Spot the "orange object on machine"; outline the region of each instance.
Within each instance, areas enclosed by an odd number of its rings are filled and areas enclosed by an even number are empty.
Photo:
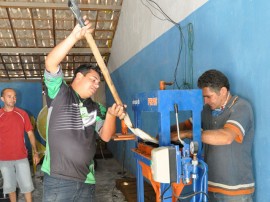
[[[160,90],[165,90],[166,86],[167,85],[171,85],[175,82],[166,82],[162,80],[160,82]]]
[[[112,137],[113,140],[116,141],[122,141],[135,140],[136,138],[137,137],[133,134],[128,134],[128,128],[124,121],[125,120],[121,120],[121,134],[119,133],[117,133],[113,136]]]
[[[128,128],[124,121],[125,120],[121,120],[121,132],[123,135],[128,134]]]

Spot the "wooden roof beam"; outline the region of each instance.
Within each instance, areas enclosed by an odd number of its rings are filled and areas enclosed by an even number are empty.
[[[15,2],[17,3],[11,2],[2,2],[2,0],[0,3],[0,7],[15,8],[34,8],[53,9],[69,9],[67,4],[65,3],[51,3],[33,2]],[[100,10],[118,10],[120,11],[122,6],[114,5],[105,5],[87,4],[78,4],[79,8],[83,10],[91,9]]]

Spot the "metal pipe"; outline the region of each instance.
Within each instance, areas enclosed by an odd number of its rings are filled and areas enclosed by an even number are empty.
[[[176,121],[177,131],[178,139],[182,145],[184,145],[184,141],[182,139],[181,141],[180,134],[179,124],[178,115],[178,105],[176,104],[174,104],[175,113],[176,117]]]

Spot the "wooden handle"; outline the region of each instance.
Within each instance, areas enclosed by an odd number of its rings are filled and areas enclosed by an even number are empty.
[[[114,85],[109,72],[99,51],[95,42],[91,34],[92,33],[86,33],[85,37],[92,51],[99,66],[102,72],[106,82],[109,87],[110,90],[116,103],[120,105],[124,105],[123,104]],[[127,113],[126,114],[125,119],[125,123],[128,122],[131,127],[132,125],[131,121]],[[127,133],[127,129],[125,129],[126,131]]]
[[[124,105],[123,104],[114,85],[109,72],[99,51],[91,33],[86,33],[85,37],[92,51],[99,66],[102,72],[106,82],[109,87],[110,90],[116,103],[120,105]]]

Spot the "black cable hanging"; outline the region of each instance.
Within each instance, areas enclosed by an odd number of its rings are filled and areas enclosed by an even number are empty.
[[[180,34],[180,39],[178,53],[176,65],[174,72],[173,88],[175,88],[175,86],[179,89],[189,89],[193,88],[193,51],[194,35],[192,22],[187,25],[188,35],[188,50],[186,50],[187,44],[186,46],[186,41],[183,32],[182,27],[168,16],[156,2],[152,0],[146,0],[146,4],[143,0],[141,0],[141,2],[144,6],[148,8],[152,15],[156,17],[158,19],[164,21],[168,21],[175,25],[178,29]],[[183,44],[185,48],[184,65],[183,72],[184,76],[183,81],[181,85],[178,84],[177,77],[178,68],[180,63],[181,56],[183,48]],[[151,8],[152,8],[159,12],[164,18],[162,18],[156,15]],[[186,60],[187,56],[187,51],[188,53],[188,66]]]

